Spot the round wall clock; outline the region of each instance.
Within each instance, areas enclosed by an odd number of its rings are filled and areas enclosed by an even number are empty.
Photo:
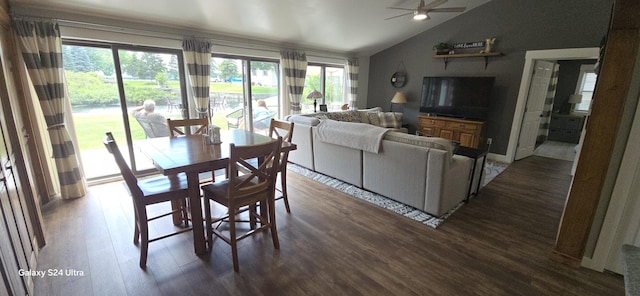
[[[392,75],[391,79],[391,83],[393,87],[399,88],[404,86],[406,82],[406,73],[404,72],[396,72]]]

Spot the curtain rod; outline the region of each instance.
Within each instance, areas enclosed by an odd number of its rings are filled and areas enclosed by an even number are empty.
[[[303,51],[308,55],[316,57],[332,59],[345,59],[353,56],[350,55],[315,51],[303,48],[298,48],[291,46],[286,46],[280,47],[276,45],[266,44],[259,44],[251,42],[253,40],[240,40],[236,41],[210,36],[199,36],[191,33],[203,33],[187,29],[183,29],[191,31],[188,33],[167,33],[154,30],[148,30],[111,25],[100,24],[81,21],[56,18],[25,15],[12,14],[12,17],[34,20],[56,20],[60,25],[73,28],[88,29],[114,33],[119,33],[143,37],[147,37],[178,41],[182,41],[186,38],[193,38],[209,40],[215,45],[248,50],[258,50],[270,52],[279,53],[283,50],[288,49],[299,50]],[[181,30],[178,28],[168,28],[172,30]]]

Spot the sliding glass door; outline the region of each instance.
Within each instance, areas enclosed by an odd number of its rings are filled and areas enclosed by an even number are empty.
[[[145,101],[156,107],[152,111],[163,118],[182,118],[185,103],[182,58],[179,51],[162,49],[133,47],[120,47],[103,44],[65,42],[63,46],[63,57],[65,72],[77,139],[86,177],[90,180],[116,175],[120,173],[111,156],[103,146],[102,139],[106,131],[112,132],[123,154],[135,172],[153,171],[153,166],[151,162],[132,147],[132,141],[157,136],[137,120],[133,115],[135,109],[140,109],[138,113],[146,113],[152,110],[144,111],[142,107]],[[152,130],[160,130],[163,128],[152,128]]]
[[[181,50],[102,43],[65,41],[63,47],[63,57],[68,89],[79,147],[85,173],[89,180],[118,175],[119,171],[111,156],[103,146],[102,139],[106,131],[111,131],[130,166],[137,173],[153,172],[154,168],[151,162],[133,147],[133,142],[142,139],[169,135],[164,120],[197,116],[192,103],[187,101],[184,65]],[[270,118],[280,118],[279,81],[279,61],[252,57],[214,56],[211,61],[211,68],[209,113],[212,123],[224,129],[242,129],[267,134]]]
[[[268,130],[268,126],[271,118],[279,118],[280,103],[278,95],[279,84],[278,63],[274,61],[253,59],[240,57],[213,56],[211,63],[210,112],[212,116],[212,123],[224,129],[243,129],[266,134]]]

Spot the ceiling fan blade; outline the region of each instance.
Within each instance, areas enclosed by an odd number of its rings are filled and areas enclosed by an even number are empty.
[[[383,20],[388,20],[400,17],[406,16],[414,13],[412,12],[408,13],[398,15],[391,17],[386,18]]]
[[[466,7],[453,7],[451,8],[439,8],[429,9],[428,12],[464,12],[466,9]]]
[[[401,10],[412,11],[416,9],[413,9],[403,8],[397,7],[385,7],[388,9],[394,9]]]
[[[443,4],[447,2],[449,0],[435,0],[427,4],[423,7],[422,8],[427,10],[438,6]]]

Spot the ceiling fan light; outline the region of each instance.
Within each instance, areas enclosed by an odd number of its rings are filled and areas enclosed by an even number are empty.
[[[417,10],[414,14],[413,19],[416,20],[426,20],[427,18],[427,13],[423,11],[419,12]]]

